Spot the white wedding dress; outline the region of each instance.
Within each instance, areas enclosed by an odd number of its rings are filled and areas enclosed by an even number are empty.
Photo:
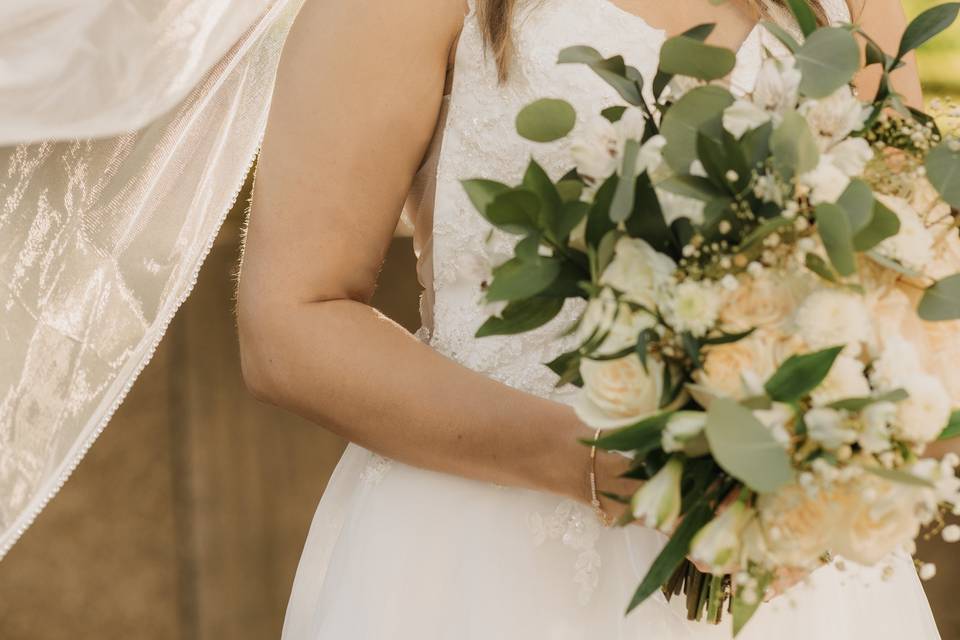
[[[589,508],[552,495],[477,482],[408,466],[350,445],[334,474],[314,518],[296,577],[284,627],[283,640],[663,640],[729,638],[731,629],[687,622],[680,598],[669,604],[658,594],[625,618],[624,607],[665,538],[642,527],[603,529]],[[574,308],[539,331],[518,336],[476,339],[473,332],[484,319],[479,286],[491,266],[510,253],[510,238],[492,230],[471,206],[458,181],[478,176],[517,183],[531,153],[556,178],[571,164],[563,142],[535,145],[516,136],[513,122],[518,109],[536,98],[551,96],[569,99],[582,119],[619,100],[612,90],[583,66],[555,65],[560,48],[589,43],[608,55],[619,53],[651,79],[664,33],[606,0],[545,0],[521,8],[515,22],[516,58],[508,83],[499,85],[492,58],[484,54],[480,29],[471,5],[457,46],[451,94],[414,192],[415,238],[424,285],[422,339],[448,357],[516,388],[562,401],[569,392],[554,390],[554,375],[542,364],[563,350],[557,331],[568,323]],[[910,558],[896,557],[886,581],[876,570],[822,568],[809,581],[762,608],[741,636],[745,640],[932,640],[940,637]],[[748,90],[758,69],[762,46],[774,46],[761,27],[742,46],[733,85]],[[827,7],[833,20],[849,20],[844,0],[828,0]]]

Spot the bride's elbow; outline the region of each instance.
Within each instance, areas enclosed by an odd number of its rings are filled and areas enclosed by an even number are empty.
[[[281,385],[279,381],[278,356],[276,352],[277,334],[278,329],[270,319],[248,305],[239,304],[237,314],[238,341],[242,376],[247,391],[257,400],[276,405],[279,399],[277,393]]]

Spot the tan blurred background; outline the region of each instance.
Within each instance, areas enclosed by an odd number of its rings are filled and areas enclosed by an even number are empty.
[[[230,216],[202,272],[195,291],[178,314],[160,348],[108,428],[58,496],[0,565],[0,640],[124,639],[153,640],[265,640],[279,637],[285,605],[300,552],[313,511],[344,443],[318,426],[254,401],[245,393],[241,379],[232,309],[235,272],[244,198]],[[417,329],[417,287],[410,239],[394,240],[374,303],[410,330]],[[960,640],[960,609],[954,602],[960,587],[960,567],[952,550],[935,538],[922,544],[920,556],[939,565],[939,576],[926,585],[944,640]],[[924,48],[919,58],[928,96],[960,95],[960,26]],[[925,0],[907,0],[911,16],[933,3]]]

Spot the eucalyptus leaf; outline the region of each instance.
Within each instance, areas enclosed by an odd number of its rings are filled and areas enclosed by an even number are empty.
[[[827,262],[822,259],[819,255],[812,253],[805,254],[805,266],[811,271],[825,280],[836,284],[839,280],[838,275]]]
[[[713,457],[725,471],[759,493],[771,493],[794,480],[795,474],[789,455],[770,430],[757,419],[750,410],[730,398],[716,398],[708,410],[705,431]]]
[[[622,222],[629,216],[633,208],[634,201],[635,181],[633,177],[636,173],[636,163],[640,145],[636,140],[628,139],[625,143],[619,181],[610,206],[610,219],[615,222]]]
[[[861,468],[872,474],[890,481],[902,484],[929,488],[933,488],[933,484],[928,480],[902,470],[894,469],[890,469],[883,467],[863,465]]]
[[[736,63],[736,58],[734,52],[726,48],[708,45],[694,38],[685,35],[681,35],[667,39],[662,46],[660,52],[660,69],[669,74],[687,76],[707,81],[716,80],[724,77],[732,71]]]
[[[888,392],[871,396],[847,398],[835,401],[827,405],[830,408],[855,412],[860,411],[870,405],[881,402],[899,402],[906,399],[909,395],[905,390],[899,388]]]
[[[900,221],[898,216],[878,200],[874,200],[872,210],[872,216],[867,226],[854,235],[853,241],[854,249],[860,252],[868,251],[884,240],[897,234],[900,229]]]
[[[546,364],[559,377],[554,386],[560,387],[566,384],[573,384],[576,386],[582,386],[582,380],[579,373],[579,366],[581,357],[579,351],[574,351],[565,353]]]
[[[556,184],[556,188],[561,198],[565,203],[570,202],[575,202],[579,201],[582,194],[584,185],[579,179],[571,179],[563,178]]]
[[[856,270],[856,264],[850,220],[845,210],[834,204],[822,203],[815,207],[816,227],[832,264],[836,271],[843,276],[852,275]]]
[[[475,334],[477,338],[494,335],[511,335],[532,330],[541,326],[555,317],[562,308],[564,301],[559,298],[530,298],[511,302],[505,307],[500,317],[495,316],[487,319],[480,327]]]
[[[615,105],[617,106],[607,107],[600,112],[602,116],[612,123],[619,121],[628,107],[621,105]]]
[[[573,129],[576,119],[576,114],[572,105],[564,100],[549,98],[542,98],[528,105],[519,112],[516,118],[516,130],[523,137],[536,142],[550,142],[564,137]]]
[[[818,386],[826,377],[843,348],[842,346],[837,346],[811,353],[799,355],[794,355],[787,359],[769,379],[764,386],[767,395],[773,400],[788,403],[800,400]]]
[[[874,197],[871,188],[862,180],[858,178],[853,178],[835,203],[846,211],[850,225],[851,233],[855,235],[869,225],[873,216]]]
[[[810,130],[805,118],[795,111],[789,111],[783,117],[781,122],[773,131],[770,137],[769,143],[775,166],[777,170],[783,177],[788,179],[807,172],[815,168],[819,161],[819,151],[813,134]]]
[[[732,95],[727,89],[714,85],[708,85],[691,89],[672,105],[663,117],[660,130],[667,141],[663,154],[669,165],[675,172],[684,174],[688,173],[690,165],[696,158],[696,138],[699,130],[719,141],[722,129],[721,121],[723,110],[735,101]]]
[[[585,64],[590,65],[601,61],[605,58],[595,48],[581,45],[567,47],[561,50],[558,57],[558,64]]]
[[[633,212],[626,221],[625,226],[626,230],[630,236],[643,239],[656,250],[677,259],[680,247],[673,232],[666,222],[658,198],[647,173],[641,173],[635,181],[634,200]]]
[[[524,189],[513,189],[496,195],[493,199],[485,208],[484,216],[492,225],[512,233],[525,233],[530,230],[538,230],[538,220],[541,204],[540,200],[535,193]]]
[[[610,208],[619,180],[618,175],[614,174],[607,178],[597,191],[588,213],[585,235],[588,246],[597,247],[603,237],[616,226],[610,217]]]
[[[886,268],[912,278],[922,277],[921,273],[915,270],[911,269],[900,263],[881,254],[874,250],[869,250],[863,254],[876,263]]]
[[[784,28],[772,20],[763,20],[761,24],[793,53],[795,53],[800,47],[800,45],[794,37]]]
[[[948,204],[955,208],[960,208],[960,141],[953,140],[940,143],[928,153],[925,160],[926,177]]]
[[[924,321],[943,321],[960,319],[960,272],[939,280],[925,290],[918,306],[918,314]]]
[[[908,52],[918,47],[950,26],[955,20],[960,10],[960,3],[952,2],[933,6],[920,14],[909,23],[902,36],[896,58],[901,59]]]
[[[510,190],[509,186],[492,180],[482,179],[463,180],[461,183],[471,202],[481,215],[485,215],[487,206],[499,195]]]
[[[842,86],[850,82],[860,66],[860,49],[854,37],[848,30],[841,27],[821,28],[810,34],[795,55],[802,77],[800,87],[800,92],[810,98],[822,98],[827,97]]]
[[[553,223],[552,230],[554,235],[558,241],[565,242],[571,232],[584,218],[587,214],[590,208],[587,203],[577,200],[563,202]]]
[[[724,192],[709,179],[702,176],[683,174],[671,176],[657,183],[656,187],[675,194],[707,202],[718,197],[725,196]]]

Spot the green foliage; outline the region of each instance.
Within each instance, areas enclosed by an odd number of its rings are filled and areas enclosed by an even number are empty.
[[[821,28],[810,34],[795,54],[802,76],[800,92],[811,98],[822,98],[828,96],[842,86],[850,82],[860,65],[860,50],[854,37],[847,29],[839,27]]]
[[[960,144],[953,143],[957,148],[951,148],[951,142],[946,142],[938,145],[928,153],[925,162],[926,175],[931,184],[935,187],[945,201],[955,208],[960,208]]]
[[[509,335],[529,331],[541,326],[555,317],[559,312],[563,305],[564,300],[560,298],[534,298],[510,302],[499,317],[495,316],[488,318],[480,327],[475,334],[477,338],[494,335]]]
[[[722,132],[722,112],[735,101],[729,91],[719,86],[709,85],[692,89],[671,106],[663,117],[660,130],[667,141],[663,151],[664,157],[671,168],[679,174],[688,174],[691,163],[697,158],[696,151],[697,134],[701,132],[720,143]]]
[[[550,142],[566,136],[573,129],[576,119],[575,109],[567,102],[563,100],[550,98],[542,98],[528,105],[519,112],[516,118],[516,129],[521,136],[535,142]]]
[[[902,36],[896,58],[901,59],[910,51],[920,46],[950,26],[955,21],[960,10],[960,3],[952,2],[934,6],[920,14],[909,23]]]
[[[847,212],[836,204],[823,203],[816,206],[815,210],[816,226],[832,265],[840,275],[845,276],[853,274],[856,270],[855,252],[850,219]]]
[[[809,393],[822,382],[829,372],[835,360],[842,350],[841,345],[812,353],[792,356],[784,362],[765,384],[765,391],[772,400],[788,403],[798,401]]]
[[[960,319],[960,274],[954,274],[936,282],[925,290],[917,310],[920,317],[928,321],[943,321]]]
[[[680,35],[666,40],[662,46],[660,53],[660,68],[663,72],[673,75],[683,75],[707,81],[721,79],[732,71],[736,63],[736,57],[733,51],[726,48],[708,45],[697,39],[686,35]]]
[[[953,411],[950,416],[948,423],[944,429],[938,437],[939,440],[945,440],[960,436],[960,411]]]
[[[817,165],[819,160],[819,151],[814,137],[805,119],[797,111],[791,111],[785,114],[779,126],[774,129],[770,135],[769,144],[775,167],[782,177],[788,179],[814,169]]]

